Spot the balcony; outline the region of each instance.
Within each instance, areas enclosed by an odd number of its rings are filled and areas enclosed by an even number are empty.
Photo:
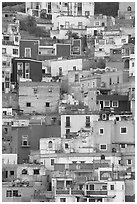
[[[60,190],[56,190],[56,194],[60,195],[59,194],[67,195],[71,192],[69,190],[59,189]]]
[[[91,191],[86,191],[86,195],[101,195],[99,196],[103,195],[107,195],[107,191],[95,191],[97,190],[93,191],[95,190],[89,190]]]
[[[81,190],[77,190],[73,189],[72,191],[72,189],[66,190],[62,189],[58,189],[60,190],[56,190],[56,194],[70,195],[82,195],[85,193]]]
[[[4,40],[2,40],[2,45],[14,45],[14,41]]]

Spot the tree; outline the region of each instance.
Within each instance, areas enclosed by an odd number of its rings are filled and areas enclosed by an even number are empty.
[[[102,69],[104,69],[106,66],[106,61],[104,59],[100,58],[99,60],[98,58],[97,65],[96,67]]]

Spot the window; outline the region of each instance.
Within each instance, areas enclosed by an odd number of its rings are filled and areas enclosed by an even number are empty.
[[[5,88],[9,88],[9,82],[6,82],[5,84]]]
[[[15,37],[15,42],[18,42],[18,37]]]
[[[82,22],[78,22],[78,28],[81,29],[82,27]]]
[[[65,28],[69,28],[69,22],[67,20],[65,23]]]
[[[18,49],[13,49],[13,53],[14,55],[18,55]]]
[[[66,202],[66,198],[60,198],[60,202]]]
[[[66,129],[66,135],[69,135],[70,131],[70,129]]]
[[[107,150],[107,145],[102,144],[101,146],[100,144],[100,150]]]
[[[110,107],[110,101],[104,101],[104,107]]]
[[[89,11],[85,11],[85,16],[89,16],[90,14],[90,12]]]
[[[110,190],[114,190],[114,185],[110,185]]]
[[[70,117],[66,117],[66,127],[70,127]]]
[[[86,116],[86,127],[90,127],[90,116]]]
[[[134,67],[134,61],[132,64],[132,67]]]
[[[90,190],[94,190],[94,185],[91,184],[90,186]]]
[[[102,190],[107,190],[107,186],[103,185],[102,188]]]
[[[119,75],[117,78],[117,83],[119,83]]]
[[[50,107],[50,103],[48,102],[46,102],[46,107]]]
[[[18,190],[13,190],[13,197],[18,197]]]
[[[27,58],[31,58],[31,48],[25,48],[25,57]]]
[[[131,11],[131,8],[132,7],[128,6],[127,11]]]
[[[99,48],[99,51],[103,51],[103,49],[101,48]]]
[[[35,169],[33,170],[34,174],[35,175],[39,175],[40,171],[39,173],[40,169]]]
[[[113,84],[112,83],[111,77],[109,80],[109,85]]]
[[[122,149],[126,148],[126,144],[121,144],[121,146],[120,144],[121,148],[124,148]]]
[[[79,80],[79,75],[77,74],[75,74],[75,82],[78,82]]]
[[[24,169],[21,171],[23,172],[21,173],[26,175],[27,174],[27,170],[25,169]]]
[[[118,101],[112,101],[112,107],[118,107]]]
[[[10,171],[10,176],[14,176],[14,171]]]
[[[6,48],[2,48],[2,54],[6,54]]]
[[[6,193],[6,197],[12,197],[12,191],[11,190],[7,190]]]
[[[76,71],[76,66],[73,66],[73,71]]]
[[[62,67],[59,67],[59,76],[62,76]]]
[[[69,145],[68,147],[68,143],[65,143],[65,149],[68,149]]]
[[[29,63],[25,63],[25,78],[30,78],[30,64]]]
[[[76,164],[78,162],[76,161],[72,161],[73,164]]]
[[[27,146],[28,144],[28,135],[22,135],[22,144],[23,146]]]
[[[132,160],[130,159],[127,160],[127,165],[132,165]]]
[[[18,76],[23,78],[23,63],[17,63],[17,66]]]
[[[99,26],[100,24],[99,20],[98,22],[97,20],[95,23],[95,26]]]
[[[85,162],[86,161],[81,161],[81,164],[84,164]]]
[[[31,107],[31,103],[29,102],[27,102],[26,105],[26,107]]]
[[[55,165],[54,164],[54,159],[51,159],[51,166]]]
[[[88,185],[86,185],[86,190],[88,190]]]
[[[120,129],[120,133],[123,134],[127,134],[127,128],[125,127],[121,127]]]
[[[99,129],[99,134],[102,135],[104,134],[104,129],[102,128]]]
[[[49,141],[48,146],[48,148],[52,148],[52,141]]]

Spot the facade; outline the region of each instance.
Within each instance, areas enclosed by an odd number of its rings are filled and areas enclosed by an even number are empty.
[[[59,83],[49,82],[20,82],[19,85],[19,104],[21,111],[22,109],[24,113],[29,113],[31,114],[35,112],[36,113],[42,114],[43,113],[45,114],[50,112],[58,112],[58,105],[60,97],[60,87]]]
[[[15,83],[17,83],[21,80],[26,80],[24,81],[28,80],[36,82],[40,82],[42,79],[42,62],[40,61],[27,58],[13,58],[12,61],[12,74],[11,81]]]
[[[20,57],[23,58],[28,58],[32,59],[37,60],[39,52],[39,40],[20,40],[20,51],[19,49],[20,53]]]
[[[135,3],[133,2],[121,2],[119,3],[119,7],[118,14],[119,18],[123,18],[124,17],[126,19],[131,19],[135,17]]]

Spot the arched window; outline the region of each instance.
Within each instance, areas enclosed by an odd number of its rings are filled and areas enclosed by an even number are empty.
[[[49,141],[48,146],[50,148],[52,148],[52,141]]]
[[[127,11],[131,11],[131,8],[132,7],[128,6]]]
[[[27,170],[25,169],[23,169],[22,172],[22,174],[27,174]]]

